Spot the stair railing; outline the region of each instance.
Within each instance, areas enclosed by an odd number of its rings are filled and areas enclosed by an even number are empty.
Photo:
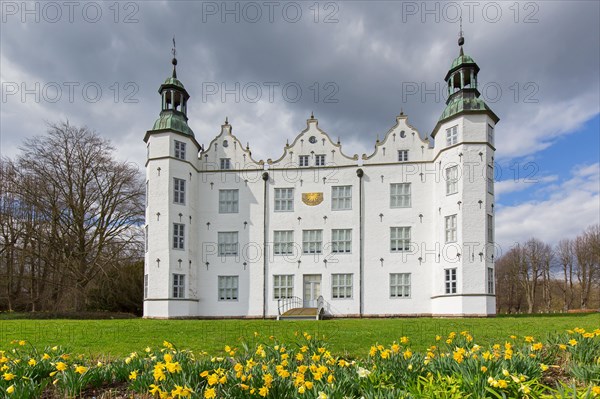
[[[294,296],[287,298],[282,298],[278,299],[278,315],[281,315],[291,309],[304,307],[303,306],[303,302],[301,298]]]

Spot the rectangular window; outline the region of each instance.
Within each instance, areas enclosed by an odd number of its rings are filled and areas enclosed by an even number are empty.
[[[453,166],[445,169],[446,175],[446,194],[449,195],[454,194],[458,192],[458,166]]]
[[[453,145],[457,143],[458,141],[458,127],[457,125],[446,129],[446,142],[447,146]]]
[[[184,205],[185,203],[185,185],[186,181],[184,179],[174,178],[174,203],[176,204],[180,204]]]
[[[488,268],[487,271],[487,293],[490,294],[494,294],[494,269],[492,268]]]
[[[220,158],[220,169],[222,170],[226,170],[231,169],[231,163],[230,158]]]
[[[490,214],[488,214],[487,217],[487,239],[488,243],[493,243],[494,241],[494,235],[493,216]]]
[[[294,188],[276,188],[274,198],[275,196],[275,203],[274,210],[277,212],[289,212],[293,211],[293,200]]]
[[[145,186],[145,204],[147,208],[148,206],[149,197],[148,199],[149,192],[149,182],[147,179]]]
[[[322,230],[303,230],[303,254],[322,254]]]
[[[411,273],[390,273],[390,298],[410,298],[411,292]]]
[[[293,254],[293,247],[294,243],[293,238],[293,233],[295,232],[291,231],[274,231],[274,255],[289,255]]]
[[[299,158],[299,165],[300,167],[304,167],[309,166],[309,156],[307,155],[300,155]]]
[[[452,268],[450,269],[446,269],[444,270],[445,274],[445,294],[455,294],[457,291],[457,279],[456,268]]]
[[[352,274],[332,274],[332,299],[348,299],[352,298],[353,277]]]
[[[144,277],[144,298],[145,300],[148,296],[148,274],[145,274]]]
[[[173,234],[173,248],[176,249],[184,249],[185,233],[184,229],[186,225],[178,223],[174,223],[173,226],[174,229]]]
[[[173,298],[185,298],[185,275],[181,274],[173,274]]]
[[[492,145],[494,144],[494,127],[488,124],[487,127],[487,138],[488,142]]]
[[[391,252],[404,252],[409,251],[410,247],[410,227],[390,227],[390,234]]]
[[[315,155],[315,165],[318,166],[325,166],[325,154],[319,154]]]
[[[238,301],[238,292],[239,276],[218,276],[218,289],[219,301]]]
[[[186,156],[186,143],[175,140],[174,142],[175,152],[175,158],[185,160]]]
[[[457,241],[457,215],[451,215],[445,217],[445,241],[446,243],[455,242]]]
[[[390,208],[398,208],[411,207],[411,183],[392,183],[390,186]]]
[[[347,210],[351,209],[352,197],[352,186],[333,186],[332,189],[332,210]]]
[[[234,256],[238,255],[238,232],[218,232],[218,256]]]
[[[273,275],[273,294],[275,300],[280,299],[293,297],[293,285],[294,275]]]
[[[332,247],[332,253],[351,253],[352,233],[352,229],[332,229],[332,242],[331,240]]]
[[[149,238],[148,237],[149,227],[147,224],[144,229],[145,239],[145,252],[148,252],[148,242]]]
[[[408,161],[408,150],[398,150],[398,161],[400,162],[404,162]]]
[[[219,190],[219,213],[238,213],[238,204],[239,194],[237,189],[225,189],[223,190]]]
[[[487,169],[487,189],[488,193],[493,194],[494,194],[494,173],[493,166],[488,164]]]

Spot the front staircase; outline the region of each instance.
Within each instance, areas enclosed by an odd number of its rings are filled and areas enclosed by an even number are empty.
[[[323,298],[321,295],[317,300],[317,307],[305,307],[302,299],[298,297],[283,298],[278,300],[278,313],[277,320],[319,320],[323,318],[328,311],[329,305]]]

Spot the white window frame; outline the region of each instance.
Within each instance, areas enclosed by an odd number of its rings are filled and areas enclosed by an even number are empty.
[[[174,154],[175,158],[183,160],[187,159],[186,158],[186,143],[176,140],[174,140]]]
[[[444,272],[445,294],[456,294],[457,292],[457,268],[446,268],[448,269],[444,269]]]
[[[398,162],[407,162],[409,159],[409,150],[398,150]]]
[[[390,251],[393,253],[406,252],[410,250],[411,227],[407,226],[398,226],[394,227],[390,227]]]
[[[493,295],[495,290],[494,269],[488,266],[487,271],[487,293]]]
[[[353,299],[353,274],[349,273],[336,273],[331,275],[331,295],[332,299]]]
[[[237,256],[239,253],[239,236],[237,231],[228,231],[224,232],[218,232],[218,256]]]
[[[145,234],[144,240],[145,246],[145,250],[146,254],[148,252],[149,236],[149,225],[145,225],[144,230],[144,236]]]
[[[331,207],[332,211],[345,210],[352,210],[352,185],[347,185],[345,186],[332,186],[332,200]]]
[[[219,214],[232,213],[239,213],[239,189],[220,189],[219,192]]]
[[[186,181],[183,179],[177,178],[173,178],[174,185],[173,188],[173,203],[176,204],[185,205],[185,191]]]
[[[487,242],[490,243],[494,243],[494,234],[493,215],[491,214],[487,214]]]
[[[492,145],[494,145],[494,128],[492,125],[488,124],[487,125],[487,138],[488,142]]]
[[[411,183],[390,183],[390,208],[411,208]]]
[[[315,166],[325,166],[326,162],[326,154],[316,154],[315,157]]]
[[[294,188],[275,188],[274,193],[274,212],[293,212],[294,208]]]
[[[322,234],[323,230],[303,230],[303,254],[322,254]]]
[[[176,299],[181,299],[185,298],[185,276],[186,275],[182,274],[173,273],[172,276],[172,297]]]
[[[457,242],[457,214],[453,214],[455,215],[450,215],[445,217],[445,243],[450,243]]]
[[[389,273],[389,282],[390,298],[396,298],[394,299],[405,298],[411,298],[411,273]]]
[[[231,168],[231,159],[229,158],[220,158],[220,169],[223,170],[230,170]]]
[[[148,292],[149,276],[148,274],[144,274],[144,299],[147,299],[148,297]]]
[[[185,225],[181,223],[173,223],[173,249],[180,250],[184,250],[185,248]]]
[[[487,170],[486,174],[487,178],[487,191],[488,193],[493,195],[494,193],[494,170],[493,165],[489,164],[488,163],[486,171]]]
[[[274,255],[293,255],[294,239],[294,230],[275,230],[273,238],[273,251]]]
[[[218,276],[218,301],[239,301],[239,276],[235,275],[228,275],[226,276]]]
[[[309,166],[309,155],[300,155],[299,158],[299,166],[301,167],[305,167]]]
[[[280,299],[293,298],[294,282],[294,275],[273,275],[273,299],[276,300]]]
[[[458,125],[456,125],[446,129],[446,145],[449,146],[453,145],[458,143]]]
[[[458,193],[458,165],[454,165],[449,167],[445,169],[446,181],[446,195],[450,195]]]
[[[331,252],[334,253],[350,254],[352,250],[352,229],[332,229],[331,248]]]

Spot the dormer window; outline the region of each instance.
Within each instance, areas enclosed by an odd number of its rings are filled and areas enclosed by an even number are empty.
[[[398,150],[398,161],[401,162],[407,162],[408,160],[408,150]]]
[[[317,154],[319,155],[315,155],[315,165],[318,166],[325,166],[325,154]]]
[[[450,146],[458,143],[458,126],[456,125],[447,129],[446,130],[446,142],[447,146]]]
[[[221,158],[220,161],[220,169],[222,170],[226,170],[231,169],[231,165],[230,158]]]
[[[309,166],[309,156],[307,155],[300,155],[299,158],[299,165],[300,167],[304,167]]]

